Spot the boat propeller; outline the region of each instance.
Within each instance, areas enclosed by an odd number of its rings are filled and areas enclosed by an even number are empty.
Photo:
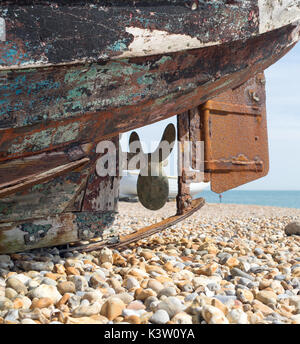
[[[144,207],[151,210],[157,210],[163,207],[168,200],[169,192],[169,186],[168,179],[163,170],[163,167],[166,161],[173,149],[176,137],[176,130],[174,125],[170,123],[165,129],[158,147],[151,153],[144,153],[139,136],[136,132],[132,132],[129,141],[129,150],[131,154],[135,154],[136,158],[138,156],[138,167],[140,170],[137,182],[137,193],[139,200]],[[136,168],[128,168],[132,170]]]

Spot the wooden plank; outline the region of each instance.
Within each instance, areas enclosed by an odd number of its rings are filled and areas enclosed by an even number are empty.
[[[110,228],[114,218],[114,212],[77,212],[73,213],[67,213],[46,217],[48,218],[23,221],[15,223],[0,223],[0,254],[23,251],[35,248],[62,245],[67,243],[79,241],[84,233],[89,238],[93,237],[106,239],[111,233]]]
[[[85,167],[83,166],[59,176],[57,176],[48,181],[42,182],[28,187],[22,191],[10,195],[0,199],[0,222],[9,222],[29,219],[46,217],[52,214],[58,214],[63,212],[78,195],[86,185],[87,179],[90,173],[90,166]]]
[[[0,145],[0,161],[35,154],[68,146],[73,143],[96,142],[128,130],[152,123],[195,107],[223,91],[237,86],[259,71],[266,68],[277,60],[291,48],[291,44],[298,29],[291,25],[277,31],[248,40],[246,45],[240,41],[235,43],[162,56],[154,56],[147,58],[112,61],[102,64],[91,64],[82,66],[37,69],[13,72],[2,72],[2,83],[0,80],[0,92],[5,95],[0,104]]]
[[[212,6],[210,2],[194,2],[188,3],[181,0],[137,0],[91,1],[57,1],[54,6],[48,1],[27,0],[26,4],[14,1],[1,2],[0,13],[3,28],[0,43],[0,68],[14,68],[74,63],[93,62],[115,58],[124,58],[150,55],[180,51],[188,49],[195,49],[232,41],[246,39],[259,33],[259,10],[258,1],[245,0],[241,2],[219,0],[217,6]]]
[[[7,183],[0,185],[0,198],[2,198],[21,191],[34,185],[40,184],[45,182],[51,179],[53,179],[68,172],[87,164],[91,160],[87,157],[74,162],[73,162],[60,166],[56,167],[45,172],[39,174],[35,174],[27,176],[14,180],[9,183]]]
[[[108,155],[108,153],[101,153],[97,154],[97,160],[103,158],[110,160],[114,164],[116,168],[114,176],[107,175],[102,177],[98,175],[96,170],[97,166],[97,162],[93,167],[89,176],[86,187],[83,201],[82,206],[82,211],[110,211],[117,212],[118,208],[117,209],[119,194],[119,184],[120,180],[119,173],[119,136],[110,139],[116,149],[113,156]]]

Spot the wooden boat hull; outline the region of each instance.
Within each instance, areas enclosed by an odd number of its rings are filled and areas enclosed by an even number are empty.
[[[41,218],[33,219],[26,221],[11,222],[5,223],[0,223],[0,253],[7,253],[18,252],[42,247],[57,246],[72,242],[76,242],[82,240],[89,240],[95,238],[100,241],[108,238],[112,235],[116,235],[115,231],[111,228],[115,217],[115,212],[106,212],[102,211],[100,212],[65,212],[60,214],[48,216]]]
[[[230,0],[206,1],[190,0],[100,0],[63,0],[54,2],[45,0],[6,0],[1,2],[0,11],[0,68],[4,70],[68,64],[89,63],[114,59],[150,56],[219,45],[239,40],[246,40],[288,25],[300,19],[300,7],[298,1],[284,0],[246,0],[242,1]]]
[[[299,35],[299,26],[291,25],[251,39],[246,42],[241,41],[200,49],[143,58],[137,58],[84,65],[38,68],[0,72],[0,91],[2,95],[0,107],[1,118],[0,141],[0,161],[34,154],[69,146],[75,143],[96,142],[123,132],[152,123],[188,110],[206,101],[228,89],[236,87],[258,72],[262,71],[275,62],[292,48],[295,40],[295,34]]]

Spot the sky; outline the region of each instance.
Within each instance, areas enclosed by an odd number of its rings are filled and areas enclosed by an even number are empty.
[[[265,71],[266,78],[267,110],[270,167],[269,174],[265,177],[237,188],[241,190],[300,190],[300,42],[291,51],[280,60]],[[176,117],[171,118],[136,130],[144,144],[144,149],[146,152],[153,151],[153,146],[146,143],[152,140],[159,142],[164,129],[169,122],[176,123]],[[170,162],[167,168],[172,173],[176,164],[176,149],[170,157]],[[122,147],[126,147],[129,135],[124,134],[121,140]]]

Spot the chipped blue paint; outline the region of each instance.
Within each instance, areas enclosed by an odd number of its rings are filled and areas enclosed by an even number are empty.
[[[0,55],[1,56],[0,61],[0,65],[13,64],[19,64],[29,62],[29,57],[27,53],[24,53],[20,51],[15,43],[10,41],[6,41],[1,43],[2,48],[0,49],[4,52]]]
[[[109,49],[117,52],[126,50],[127,48],[127,46],[125,42],[128,41],[123,39],[123,40],[116,41],[112,46],[107,49]]]

